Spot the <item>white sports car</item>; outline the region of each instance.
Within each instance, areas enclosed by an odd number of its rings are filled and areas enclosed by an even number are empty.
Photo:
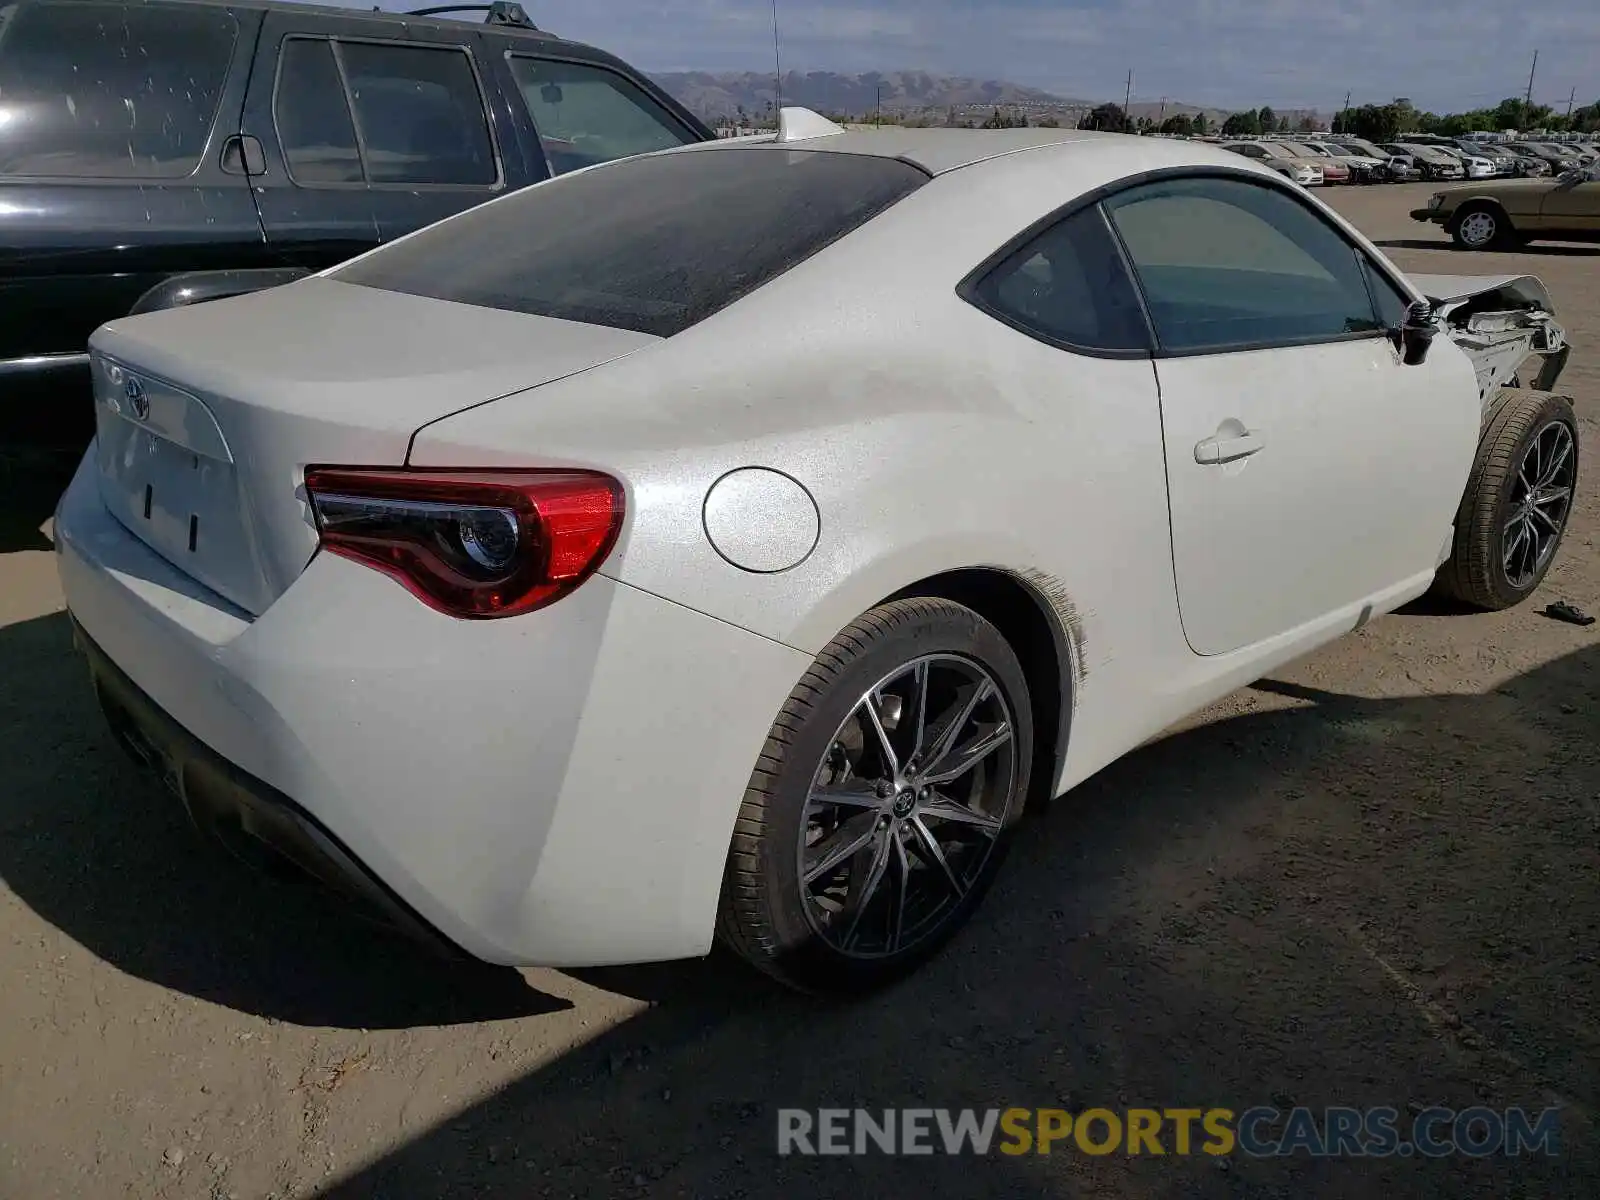
[[[1059,795],[1190,711],[1434,587],[1480,608],[1517,604],[1539,584],[1561,539],[1576,482],[1576,426],[1567,401],[1548,392],[1565,351],[1537,280],[1410,281],[1350,225],[1273,171],[1202,143],[1054,130],[843,132],[804,110],[785,110],[778,135],[684,148],[579,171],[478,207],[309,279],[245,297],[114,321],[93,336],[98,435],[59,507],[56,529],[64,591],[108,717],[126,745],[165,773],[198,821],[239,849],[268,847],[448,945],[495,963],[577,965],[701,956],[719,934],[761,968],[808,990],[862,989],[907,970],[967,920],[993,878],[1026,803]],[[1538,391],[1500,387],[1534,354],[1547,356]]]

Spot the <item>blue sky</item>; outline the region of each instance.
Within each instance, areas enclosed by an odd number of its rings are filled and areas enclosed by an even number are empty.
[[[1010,80],[1079,97],[1121,99],[1130,66],[1136,100],[1178,99],[1204,105],[1338,108],[1348,90],[1357,104],[1408,96],[1420,107],[1442,112],[1484,106],[1524,90],[1534,49],[1540,52],[1534,99],[1563,109],[1574,85],[1579,106],[1600,99],[1600,0],[1542,0],[1532,5],[1499,0],[879,0],[778,0],[784,69],[858,71],[912,69]],[[771,70],[772,56],[770,0],[523,0],[531,16],[542,28],[605,47],[647,70]],[[436,0],[379,0],[384,8],[404,9]]]

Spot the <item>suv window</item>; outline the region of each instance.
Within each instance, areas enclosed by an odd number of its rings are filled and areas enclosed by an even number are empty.
[[[1360,252],[1335,229],[1294,197],[1268,184],[1213,177],[1188,177],[1137,186],[1104,201],[1140,281],[1160,347],[1167,351],[1191,352],[1329,340],[1382,329],[1367,287]]]
[[[1109,351],[1149,351],[1149,335],[1139,300],[1100,209],[1096,206],[1070,215],[1036,237],[995,268],[974,289],[971,298],[990,313],[1032,335],[1067,348]]]
[[[225,8],[209,6],[76,4],[68,5],[25,5],[0,12],[0,175],[157,179],[184,178],[197,168],[215,120],[237,35],[237,22]]]
[[[468,53],[454,48],[338,42],[337,47],[357,125],[367,176],[370,183],[492,185],[500,178],[480,90]]]
[[[422,230],[334,271],[332,277],[342,282],[487,307],[617,327],[665,337],[682,331],[765,284],[847,234],[927,182],[927,173],[903,161],[874,156],[768,147],[727,147],[631,158],[525,189]]]
[[[292,38],[284,43],[274,101],[274,119],[290,176],[296,183],[360,183],[364,179],[352,120],[330,41]]]
[[[513,54],[508,56],[512,72],[540,138],[552,175],[559,175],[581,167],[700,140],[636,84],[614,71],[588,64],[532,58]]]

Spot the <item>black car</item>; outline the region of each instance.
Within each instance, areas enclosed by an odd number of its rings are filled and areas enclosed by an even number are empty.
[[[87,397],[86,339],[101,323],[131,312],[213,299],[286,282],[519,187],[587,165],[715,136],[705,125],[640,73],[608,53],[537,30],[518,4],[460,5],[398,14],[253,0],[0,0],[0,440],[85,440],[92,422]],[[447,15],[474,9],[480,20]]]

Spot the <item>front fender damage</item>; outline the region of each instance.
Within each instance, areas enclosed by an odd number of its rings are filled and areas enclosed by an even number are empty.
[[[1440,327],[1470,358],[1475,370],[1482,406],[1485,412],[1503,387],[1518,386],[1541,391],[1553,391],[1571,352],[1561,325],[1556,321],[1547,288],[1534,276],[1460,276],[1412,275],[1411,280],[1433,305],[1433,317]],[[1534,356],[1543,359],[1531,378],[1523,369]]]

